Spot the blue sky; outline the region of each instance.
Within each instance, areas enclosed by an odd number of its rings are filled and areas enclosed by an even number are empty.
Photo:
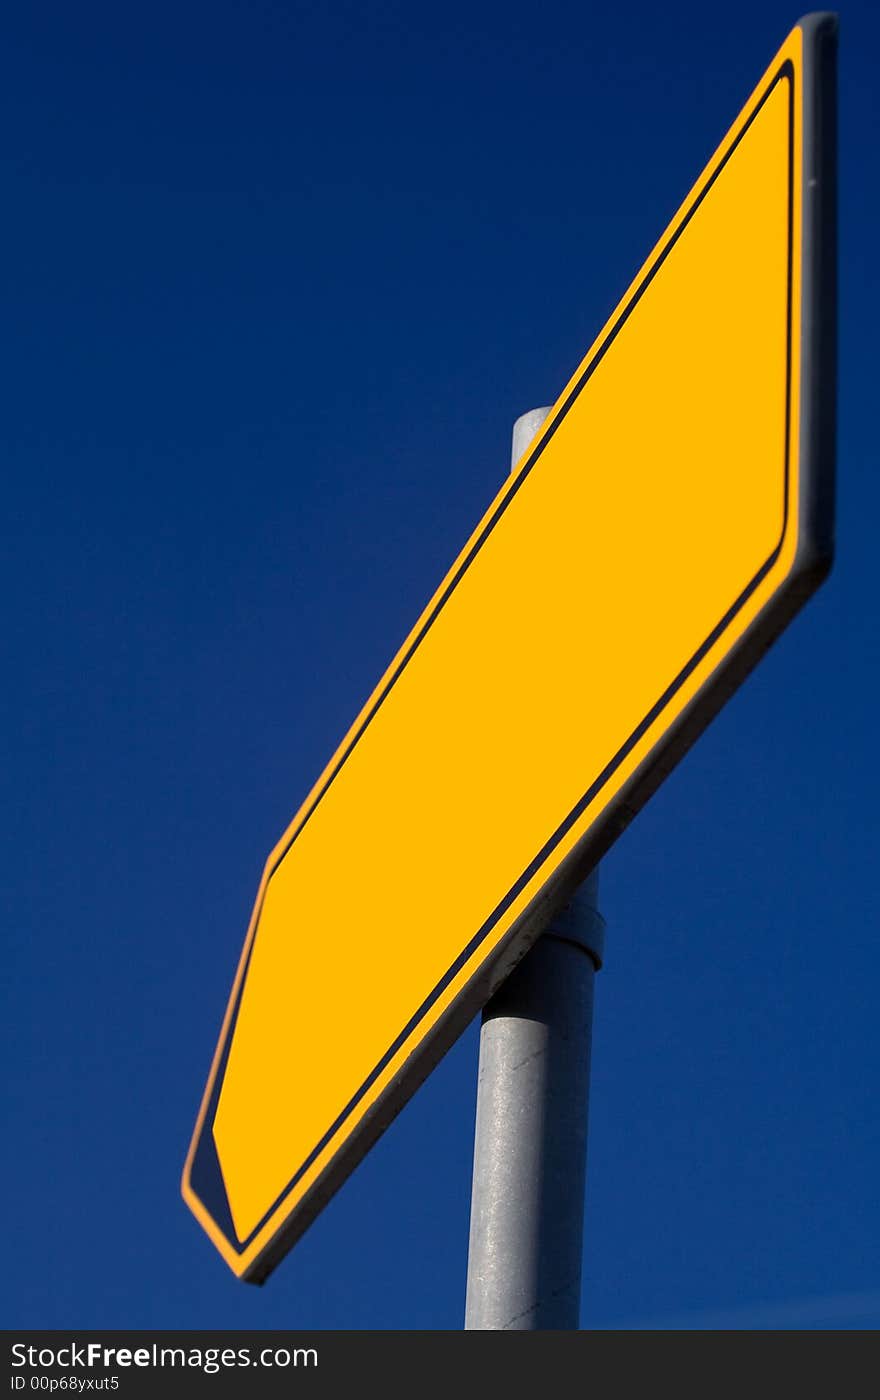
[[[769,0],[724,10],[704,5],[221,3],[20,7],[2,19],[0,161],[5,192],[3,306],[3,686],[5,1151],[0,1162],[7,1252],[0,1293],[4,1326],[459,1328],[463,1315],[477,1044],[473,1025],[263,1289],[237,1284],[180,1201],[178,1178],[263,860],[507,471],[512,419],[556,396],[799,13]],[[602,863],[608,962],[597,983],[582,1312],[584,1327],[880,1326],[877,783],[876,469],[877,7],[856,2],[841,8],[839,523],[837,564],[828,582]]]

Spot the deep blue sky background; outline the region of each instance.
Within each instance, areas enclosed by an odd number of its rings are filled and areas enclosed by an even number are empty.
[[[235,1282],[179,1199],[179,1174],[264,858],[508,469],[511,420],[556,395],[799,13],[775,0],[739,4],[299,3],[8,6],[0,26],[0,172],[3,190],[2,360],[4,905],[3,1326],[459,1328],[463,1315],[477,1040],[473,1026],[262,1291]],[[877,837],[877,148],[878,7],[854,2],[841,11],[841,337],[838,561],[832,578],[602,864],[609,956],[597,988],[583,1311],[584,1326],[880,1326],[880,1071]]]

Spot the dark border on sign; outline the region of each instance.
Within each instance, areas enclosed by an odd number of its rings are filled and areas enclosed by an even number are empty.
[[[296,841],[467,570],[535,467],[546,447],[669,256],[780,82],[788,80],[788,174],[786,386],[783,525],[777,545],[727,612],[592,785],[587,790],[431,992],[288,1183],[243,1242],[236,1236],[217,1163],[211,1202],[196,1190],[237,1253],[243,1253],[331,1140],[422,1019],[585,810],[734,619],[779,557],[788,522],[791,397],[792,277],[795,69],[787,59],[774,75],[743,128],[576,381],[535,450],[530,455],[451,578],[367,716],[351,740],[268,875],[254,925],[254,930],[202,1129],[203,1138],[212,1129],[259,925],[260,916],[270,880]],[[197,1175],[198,1151],[191,1176]],[[202,1176],[199,1186],[211,1186]]]
[[[243,1242],[237,1241],[214,1148],[212,1127],[259,921],[259,911],[190,1171],[190,1185],[239,1256],[248,1248],[431,1006],[728,626],[778,558],[787,529],[790,473],[794,137],[795,72],[788,59],[776,71],[734,142],[577,380],[538,446],[529,457],[464,558],[368,715],[336,764],[294,835],[276,860],[272,874],[308,820],[477,553],[537,462],[546,445],[641,298],[777,85],[785,77],[789,82],[788,324],[787,322],[786,433],[784,522],[779,544],[744,591],[639,727],[557,830],[402,1032],[294,1177]],[[821,415],[817,461],[812,463],[802,505],[811,507],[804,517],[805,557],[797,560],[802,580],[775,622],[749,625],[755,636],[748,658],[741,638],[731,655],[740,657],[725,685],[715,685],[696,722],[698,707],[692,701],[666,744],[666,735],[648,757],[634,777],[641,777],[640,800],[633,800],[634,778],[615,802],[615,814],[602,813],[603,831],[611,831],[602,844],[608,846],[829,568],[833,526],[833,408]],[[834,139],[833,139],[833,73],[836,23],[833,16],[811,16],[800,22],[804,41],[804,91],[812,95],[804,110],[804,151],[816,149],[820,166],[819,199],[808,222],[806,164],[804,170],[803,316],[821,320],[819,342],[823,352],[807,361],[802,353],[802,374],[834,375],[833,214]],[[340,1145],[332,1161],[295,1211],[283,1222],[246,1274],[253,1279],[264,1277],[342,1180],[332,1166],[345,1155],[347,1172],[354,1165],[353,1143],[357,1143],[356,1161],[395,1114],[403,1103],[390,1104],[408,1071],[407,1087],[412,1093],[415,1070],[410,1072],[410,1059],[359,1125],[359,1133]],[[453,1040],[441,1022],[418,1048],[431,1063],[418,1069],[418,1083]],[[809,230],[831,230],[821,251],[811,247]],[[462,1022],[459,1012],[463,992],[443,1018]],[[514,927],[525,928],[540,891]],[[808,326],[802,327],[802,350],[809,343]],[[466,991],[481,982],[476,972]],[[550,873],[547,884],[555,883],[559,870]],[[802,406],[810,384],[802,383]],[[816,284],[828,293],[820,297],[815,295]],[[484,991],[493,987],[482,977]],[[820,110],[822,93],[826,93],[824,109]],[[676,757],[669,762],[667,749]]]

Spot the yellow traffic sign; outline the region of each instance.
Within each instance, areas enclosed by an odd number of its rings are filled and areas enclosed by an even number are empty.
[[[834,320],[834,20],[811,15],[793,30],[561,395],[534,442],[499,492],[266,863],[184,1172],[183,1196],[235,1274],[257,1281],[266,1276],[608,846],[827,572],[832,552]]]

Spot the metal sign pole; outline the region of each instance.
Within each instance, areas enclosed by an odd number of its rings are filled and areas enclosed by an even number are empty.
[[[553,921],[484,1009],[481,1030],[465,1324],[467,1330],[577,1329],[579,1317],[589,1081],[594,975],[602,963],[604,922],[598,910],[598,868],[583,883],[575,897]],[[519,417],[513,429],[512,466],[520,459],[550,410],[542,407]]]

